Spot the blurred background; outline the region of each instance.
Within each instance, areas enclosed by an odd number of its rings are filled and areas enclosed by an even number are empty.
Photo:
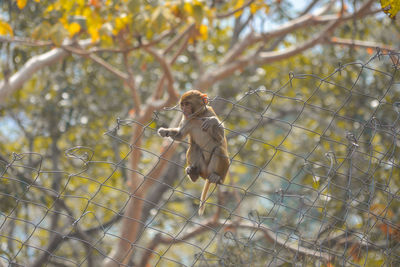
[[[400,6],[396,0],[301,0],[234,0],[177,1],[139,0],[2,0],[0,7],[0,266],[395,266],[400,264],[399,121],[400,115],[399,50],[400,24],[396,16]],[[209,196],[205,214],[199,218],[197,211],[203,181],[192,183],[184,173],[187,142],[178,143],[157,136],[157,128],[177,124],[182,116],[177,103],[180,95],[191,88],[208,94],[210,104],[224,123],[231,163],[228,180]]]

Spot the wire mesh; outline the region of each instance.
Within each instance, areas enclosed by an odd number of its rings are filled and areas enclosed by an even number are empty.
[[[129,266],[396,266],[400,264],[400,187],[399,149],[400,87],[398,69],[398,54],[379,51],[366,63],[339,64],[326,78],[314,75],[289,73],[289,80],[283,85],[271,82],[271,86],[248,90],[237,96],[229,98],[215,97],[210,99],[211,104],[220,108],[219,115],[225,126],[231,162],[228,181],[214,190],[208,199],[205,217],[196,216],[201,183],[191,184],[184,173],[186,142],[179,144],[177,152],[172,158],[164,158],[164,152],[157,150],[162,139],[156,135],[158,127],[169,124],[171,118],[179,112],[175,108],[158,111],[146,126],[132,119],[118,120],[104,136],[114,148],[118,148],[120,158],[112,160],[99,160],[100,147],[72,146],[64,151],[64,156],[54,159],[36,152],[18,153],[5,152],[10,156],[0,158],[1,197],[0,231],[0,266],[98,266],[122,238],[120,219],[126,217],[125,212],[129,199],[138,197],[127,189],[129,175],[135,173],[144,180],[154,179],[150,193],[140,200],[145,202],[140,222],[141,229],[137,239],[131,243],[132,257]],[[168,168],[159,180],[149,176],[151,169],[162,159],[168,161]],[[142,156],[139,170],[130,168],[128,162],[133,150],[141,150]],[[143,129],[139,137],[149,143],[141,145],[129,139],[130,131],[136,124]],[[59,169],[49,169],[48,161],[57,161]],[[83,186],[76,186],[80,180]]]

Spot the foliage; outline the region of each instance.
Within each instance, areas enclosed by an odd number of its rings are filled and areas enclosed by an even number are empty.
[[[395,197],[399,182],[397,131],[398,115],[395,103],[400,98],[394,48],[398,49],[398,22],[379,16],[368,16],[377,12],[375,4],[355,17],[350,14],[371,1],[345,1],[346,7],[339,0],[319,13],[328,1],[319,1],[304,8],[291,1],[238,1],[48,0],[19,0],[0,3],[1,79],[0,88],[0,221],[2,229],[0,257],[3,261],[33,266],[66,264],[96,266],[126,239],[129,249],[134,248],[132,260],[139,267],[142,260],[149,265],[174,266],[178,263],[189,265],[239,266],[295,263],[294,259],[306,266],[343,264],[376,266],[398,262],[399,204]],[[201,183],[188,183],[183,172],[185,143],[179,145],[174,157],[166,153],[174,146],[163,142],[156,134],[157,128],[168,125],[177,115],[175,95],[194,87],[208,91],[211,103],[224,122],[232,158],[228,182],[209,198],[205,218],[194,217]],[[37,67],[29,79],[2,100],[1,91],[6,81],[11,83],[18,72],[45,57],[47,53],[65,53],[49,65]],[[127,215],[131,199],[144,202],[143,217]],[[137,237],[123,235],[127,223],[141,225]],[[133,187],[146,179],[155,180],[148,193]],[[391,16],[397,13],[395,1],[382,1]],[[164,160],[170,163],[159,176],[153,173]],[[334,257],[323,257],[324,253],[333,251]],[[219,214],[218,220],[209,222],[215,213]]]
[[[399,12],[400,8],[400,3],[399,1],[391,0],[380,0],[383,11],[391,18],[394,19],[397,13]]]

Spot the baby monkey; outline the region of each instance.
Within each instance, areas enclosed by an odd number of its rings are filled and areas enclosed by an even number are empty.
[[[177,128],[160,128],[157,133],[162,137],[170,137],[175,140],[181,141],[187,136],[189,136],[189,147],[186,154],[187,160],[187,165],[186,172],[194,183],[200,177],[206,180],[203,189],[200,200],[199,215],[203,214],[205,207],[205,202],[209,188],[210,183],[219,184],[223,183],[230,164],[227,148],[227,143],[224,131],[224,128],[211,106],[207,106],[208,102],[207,95],[195,90],[190,90],[182,95],[179,102],[183,115],[181,122]]]

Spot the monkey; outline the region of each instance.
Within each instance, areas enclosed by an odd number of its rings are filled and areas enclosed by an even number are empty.
[[[208,101],[207,95],[197,90],[190,90],[183,94],[179,100],[179,104],[183,114],[183,117],[177,128],[158,128],[158,134],[162,137],[169,137],[177,141],[182,141],[189,135],[189,146],[186,155],[187,166],[185,170],[192,182],[196,182],[200,176],[205,180],[200,199],[199,210],[198,212],[201,217],[205,208],[205,201],[211,183],[216,184],[222,184],[227,174],[230,163],[227,146],[227,142],[223,125],[217,116],[212,107],[207,105]]]

